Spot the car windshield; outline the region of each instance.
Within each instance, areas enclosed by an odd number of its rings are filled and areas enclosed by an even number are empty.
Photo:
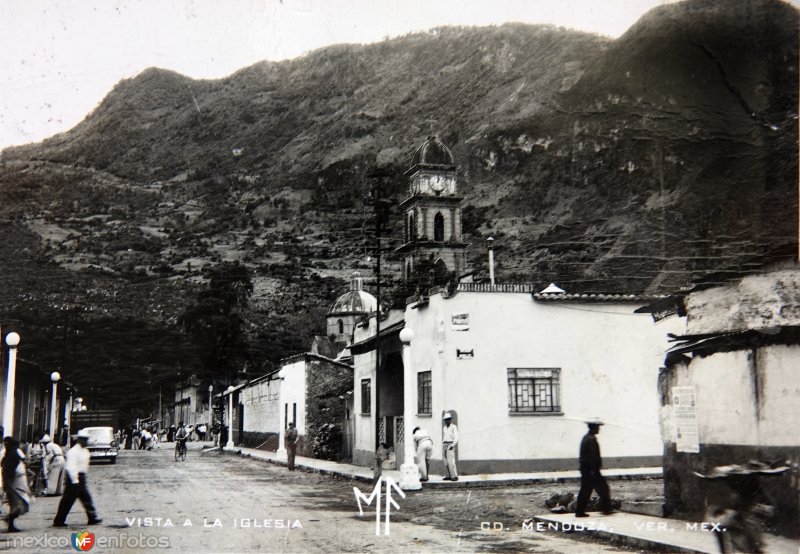
[[[111,428],[87,428],[86,430],[89,435],[90,441],[103,441],[110,442],[113,438],[113,432]]]

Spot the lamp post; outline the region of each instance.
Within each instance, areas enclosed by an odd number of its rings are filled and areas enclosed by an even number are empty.
[[[16,332],[11,332],[6,337],[6,343],[9,347],[9,354],[8,371],[6,385],[6,394],[3,417],[3,428],[5,436],[13,436],[14,414],[15,376],[16,365],[17,347],[20,341],[20,337]]]
[[[285,446],[285,431],[288,425],[288,407],[284,410],[280,410],[280,407],[283,403],[285,391],[284,390],[284,384],[287,372],[285,367],[278,372],[279,384],[279,433],[278,448],[276,453],[278,460],[284,461],[288,461],[288,452]]]
[[[419,478],[419,468],[414,460],[415,452],[413,436],[411,432],[414,407],[414,384],[412,380],[414,373],[412,368],[410,346],[414,336],[412,329],[405,327],[400,333],[399,337],[403,345],[402,349],[404,372],[404,414],[403,418],[404,426],[404,462],[401,466],[401,476],[400,487],[404,490],[420,490],[422,486]]]
[[[229,397],[228,424],[228,439],[226,444],[226,448],[234,448],[233,435],[233,405],[232,401],[233,397],[232,393],[233,393],[234,388],[231,384],[227,390]]]
[[[77,411],[77,412],[81,411],[82,407],[83,399],[82,397],[78,397],[75,399],[76,405],[72,411]]]
[[[70,385],[68,388],[69,394],[69,400],[66,406],[65,415],[65,425],[67,429],[66,444],[67,447],[71,447],[71,414],[73,410],[73,386]]]
[[[52,383],[51,403],[50,418],[50,434],[54,441],[57,441],[56,432],[56,415],[57,393],[57,384],[61,377],[60,372],[53,372],[50,376]]]

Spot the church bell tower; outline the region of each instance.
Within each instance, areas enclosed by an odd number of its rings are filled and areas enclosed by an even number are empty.
[[[396,249],[403,257],[403,278],[408,283],[416,273],[430,273],[432,285],[443,285],[454,275],[456,279],[463,275],[466,263],[466,243],[462,242],[462,217],[461,202],[463,198],[457,194],[456,169],[451,151],[436,136],[430,136],[416,151],[411,162],[411,167],[405,172],[409,185],[409,196],[401,205],[404,218],[404,231],[403,244]]]

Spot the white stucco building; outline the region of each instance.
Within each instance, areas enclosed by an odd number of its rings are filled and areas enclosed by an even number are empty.
[[[273,451],[284,452],[284,433],[288,423],[293,423],[299,434],[298,454],[303,455],[339,459],[349,452],[349,445],[344,442],[348,438],[346,406],[352,384],[352,369],[349,365],[312,352],[306,352],[284,359],[279,370],[250,381],[241,387],[234,400],[238,403],[236,410],[240,418],[240,432],[234,432],[234,440],[236,444]],[[339,439],[329,436],[330,432],[322,428],[327,425],[336,426]]]
[[[441,447],[442,413],[451,412],[459,429],[458,461],[461,472],[470,473],[576,469],[579,442],[586,430],[585,419],[596,415],[605,421],[600,440],[606,467],[661,466],[662,446],[660,434],[657,379],[669,333],[682,333],[684,322],[674,319],[654,327],[648,315],[633,313],[645,300],[637,296],[538,294],[532,285],[461,284],[451,298],[437,292],[422,302],[410,304],[401,316],[382,322],[381,367],[375,394],[374,328],[360,328],[352,348],[355,364],[354,387],[356,418],[355,461],[367,465],[371,462],[377,436],[396,448],[398,460],[402,461],[404,432],[420,425],[431,433],[437,448]],[[404,367],[398,335],[403,326],[413,330],[414,338],[410,345],[410,368]],[[413,414],[403,414],[403,384],[407,378],[413,379]],[[375,398],[379,399],[381,433],[375,432]],[[440,470],[441,452],[435,449],[433,471]],[[363,404],[365,391],[370,394],[370,405]]]

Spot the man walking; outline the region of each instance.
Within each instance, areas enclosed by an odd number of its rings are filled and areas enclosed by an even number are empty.
[[[65,463],[66,485],[63,495],[59,504],[57,513],[53,522],[53,527],[67,527],[66,519],[76,499],[80,499],[88,516],[88,525],[97,524],[103,522],[98,516],[91,497],[87,487],[87,478],[90,460],[90,452],[86,447],[88,443],[89,435],[85,430],[80,430],[77,434],[77,444],[68,450]]]
[[[298,432],[294,427],[294,423],[289,422],[285,435],[285,446],[287,451],[288,463],[288,468],[290,471],[294,471],[295,458],[298,439]]]
[[[613,513],[611,508],[609,488],[605,479],[600,473],[602,462],[599,445],[596,437],[603,422],[596,417],[587,421],[588,431],[581,441],[579,456],[579,467],[581,475],[581,485],[577,500],[575,517],[587,517],[586,508],[593,490],[597,492],[600,498],[600,508],[603,514]]]
[[[428,432],[420,427],[416,427],[413,431],[413,437],[416,447],[416,458],[420,473],[420,482],[428,481],[428,471],[429,461],[432,455],[433,449],[433,442]]]
[[[458,443],[458,430],[456,425],[452,423],[452,417],[449,412],[445,412],[443,419],[444,423],[443,434],[443,459],[445,462],[447,474],[443,480],[458,481],[458,477],[455,456],[455,448]]]

